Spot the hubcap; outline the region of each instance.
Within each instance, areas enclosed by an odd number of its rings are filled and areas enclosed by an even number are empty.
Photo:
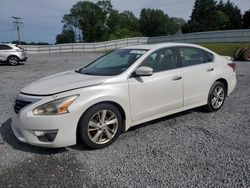
[[[17,58],[13,57],[12,56],[9,60],[9,63],[12,65],[17,65],[18,63],[18,62]]]
[[[222,105],[224,101],[225,95],[223,87],[219,86],[217,86],[214,90],[213,92],[212,101],[211,100],[212,105],[214,108],[218,108]]]
[[[94,143],[99,144],[103,144],[109,142],[115,135],[117,131],[118,127],[118,121],[117,117],[112,111],[106,110],[101,110],[94,114],[92,118],[90,120],[88,126],[88,135],[89,137]]]

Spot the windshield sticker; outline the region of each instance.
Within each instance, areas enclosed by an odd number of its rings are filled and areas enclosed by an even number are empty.
[[[144,50],[133,50],[128,53],[134,54],[138,54],[142,55],[147,52]]]

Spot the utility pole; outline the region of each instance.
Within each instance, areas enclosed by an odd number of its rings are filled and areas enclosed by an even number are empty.
[[[15,20],[13,22],[16,26],[18,39],[19,46],[20,44],[20,31],[19,33],[20,29],[20,24],[24,24],[21,22],[20,21],[22,18],[14,16],[11,17]]]

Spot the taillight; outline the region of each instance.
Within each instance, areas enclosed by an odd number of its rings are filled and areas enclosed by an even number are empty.
[[[228,63],[228,64],[233,70],[234,73],[236,69],[236,64],[234,63]]]

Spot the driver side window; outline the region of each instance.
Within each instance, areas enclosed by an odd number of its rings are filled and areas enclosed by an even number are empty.
[[[144,61],[139,67],[144,66],[152,68],[154,71],[155,72],[159,72],[169,70],[176,68],[178,68],[178,63],[177,56],[176,52],[173,49],[169,48],[165,48],[167,49],[162,49],[155,52],[148,57]]]

